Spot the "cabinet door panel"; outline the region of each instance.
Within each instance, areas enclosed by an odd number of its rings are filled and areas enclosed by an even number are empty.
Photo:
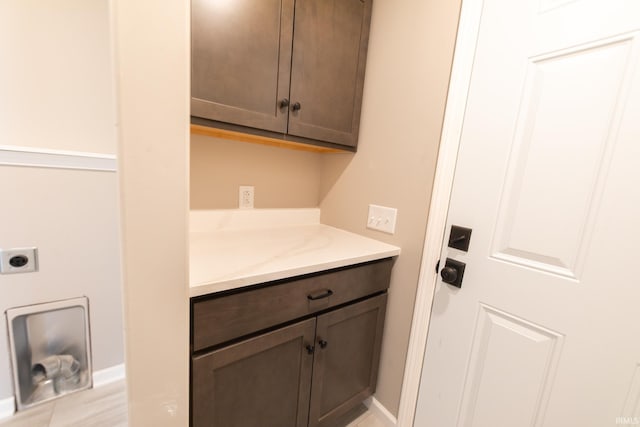
[[[193,358],[192,363],[192,427],[303,427],[307,425],[311,374],[313,356],[306,351],[305,347],[313,343],[316,319],[311,319]]]
[[[339,417],[360,403],[375,391],[387,295],[385,294],[343,308],[318,317],[316,336],[316,351],[314,364],[309,422],[310,427],[331,425]],[[324,348],[321,342],[327,342]]]
[[[289,96],[289,80],[293,23],[293,0],[192,0],[192,93],[191,112],[193,116],[284,133],[286,129],[288,109],[279,107],[279,101]]]
[[[371,0],[297,0],[295,8],[295,30],[291,74],[291,104],[300,103],[300,110],[290,112],[288,134],[351,146],[357,143],[371,11]]]

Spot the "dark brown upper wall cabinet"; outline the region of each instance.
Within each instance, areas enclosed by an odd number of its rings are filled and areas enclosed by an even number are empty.
[[[290,70],[294,4],[293,0],[192,0],[192,115],[200,117],[282,133],[287,131],[287,109],[279,109],[277,101],[289,98],[289,74]]]
[[[192,0],[192,116],[209,120],[210,125],[281,139],[354,150],[357,145],[371,10],[371,0]]]

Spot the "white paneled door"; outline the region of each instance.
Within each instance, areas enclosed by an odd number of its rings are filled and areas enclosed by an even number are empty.
[[[640,0],[484,0],[441,261],[449,258],[466,263],[461,289],[439,281],[436,288],[414,427],[591,426],[640,425]],[[452,224],[473,229],[468,252],[447,247]]]

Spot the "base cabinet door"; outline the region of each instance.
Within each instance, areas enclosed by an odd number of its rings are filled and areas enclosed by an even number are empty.
[[[310,382],[314,355],[312,349],[317,319],[313,318],[223,348],[203,355],[192,357],[192,427],[303,427],[307,425],[309,406]]]
[[[333,426],[334,421],[375,392],[387,295],[383,294],[317,317],[317,323],[309,423],[310,427],[324,427]]]

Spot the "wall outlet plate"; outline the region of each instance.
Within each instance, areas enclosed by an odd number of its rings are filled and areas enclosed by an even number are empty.
[[[396,220],[397,214],[397,209],[371,204],[369,208],[367,223],[367,228],[376,230],[391,234],[395,233]]]
[[[34,272],[38,270],[37,248],[33,247],[27,248],[0,249],[0,274],[8,274]]]
[[[254,186],[239,186],[239,202],[238,207],[241,209],[249,209],[254,208]]]

